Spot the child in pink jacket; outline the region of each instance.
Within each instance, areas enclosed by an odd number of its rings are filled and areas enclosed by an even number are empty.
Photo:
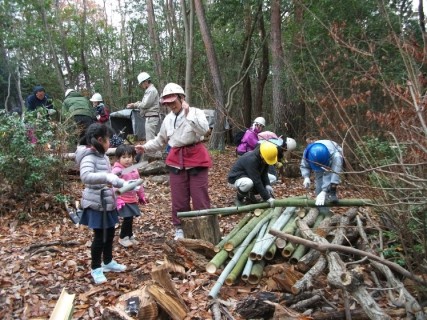
[[[146,204],[147,202],[145,198],[144,189],[142,185],[137,191],[133,190],[129,191],[117,196],[117,208],[119,216],[123,218],[119,239],[119,243],[124,247],[128,247],[138,243],[133,234],[133,217],[142,216],[138,204]],[[118,146],[115,153],[117,160],[113,166],[112,172],[117,174],[126,168],[134,164],[134,160],[137,153],[132,145],[123,144]],[[126,181],[136,180],[140,178],[139,171],[135,169],[128,173],[122,174],[119,177]]]

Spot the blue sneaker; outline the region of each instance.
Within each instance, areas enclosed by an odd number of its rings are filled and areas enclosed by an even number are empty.
[[[94,269],[91,270],[91,274],[94,280],[95,284],[100,284],[106,282],[107,282],[107,278],[105,276],[103,272],[103,270],[100,266],[100,268]]]
[[[106,264],[102,264],[102,268],[104,272],[122,272],[126,270],[126,266],[118,263],[114,260],[111,260],[111,262],[105,265]]]

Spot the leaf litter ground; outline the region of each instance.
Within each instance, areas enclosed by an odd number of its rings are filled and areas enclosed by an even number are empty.
[[[148,177],[143,177],[149,204],[142,206],[143,216],[134,220],[134,232],[141,245],[125,248],[117,243],[119,230],[117,228],[113,252],[114,259],[126,265],[128,269],[125,273],[107,273],[108,283],[97,286],[93,284],[90,274],[90,248],[92,233],[87,227],[74,225],[68,217],[64,207],[55,202],[53,195],[45,194],[28,200],[25,207],[6,194],[0,197],[1,214],[0,251],[0,319],[48,319],[63,288],[76,295],[73,319],[100,319],[104,308],[115,304],[120,295],[138,289],[151,279],[150,270],[164,259],[162,245],[166,239],[172,239],[174,231],[171,224],[169,186],[165,183],[154,182]],[[187,319],[210,319],[208,292],[219,276],[188,270],[185,276],[173,274],[173,280],[179,292],[190,309]],[[236,159],[233,147],[228,147],[225,152],[212,154],[214,165],[210,172],[210,194],[212,207],[228,207],[234,205],[235,192],[227,185],[227,173]],[[263,288],[258,285],[251,285],[241,282],[233,286],[221,288],[220,299],[236,302]],[[274,187],[278,199],[307,193],[302,187],[302,178],[282,178],[281,182]],[[77,177],[71,177],[66,184],[64,194],[74,199],[79,199],[83,186]],[[239,214],[220,218],[220,226],[223,235],[229,233],[240,218]],[[23,210],[29,211],[30,217],[26,222],[16,219]],[[231,313],[237,320],[242,318],[230,308]],[[341,197],[347,197],[346,192],[341,190]]]

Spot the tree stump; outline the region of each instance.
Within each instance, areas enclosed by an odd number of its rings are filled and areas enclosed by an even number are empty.
[[[199,239],[207,241],[215,245],[219,242],[221,238],[219,225],[217,215],[212,215],[210,216],[206,216],[191,218],[181,219],[181,224],[184,232],[185,238],[195,239]]]

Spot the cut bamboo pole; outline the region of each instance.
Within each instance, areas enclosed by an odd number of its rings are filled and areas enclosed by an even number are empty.
[[[290,258],[289,261],[290,264],[295,265],[297,264],[299,260],[303,257],[308,249],[304,246],[300,244],[297,247]],[[313,228],[316,228],[321,222],[324,218],[324,215],[320,214],[321,215],[318,215],[314,223]],[[304,221],[306,222],[304,218],[302,221]]]
[[[267,216],[270,218],[272,213],[272,209],[267,209],[261,216],[252,218],[235,236],[227,241],[224,245],[224,249],[227,251],[231,251],[241,243],[242,243],[249,233],[250,233],[254,226],[258,224],[263,218]]]
[[[281,228],[281,232],[288,234],[294,234],[295,231],[297,227],[296,222],[296,218],[294,215],[290,220],[285,226]],[[280,238],[276,238],[275,243],[278,249],[283,249],[286,245],[286,240]]]
[[[269,249],[270,245],[271,244],[267,243],[268,239],[272,237],[272,236],[273,235],[269,234],[269,230],[274,226],[281,215],[282,215],[283,211],[282,213],[283,208],[279,207],[275,207],[273,215],[268,224],[266,231],[260,241],[257,248],[253,247],[255,248],[251,251],[255,253],[255,259],[258,260],[262,260],[263,256],[263,255],[260,253],[265,252]]]
[[[247,236],[239,248],[235,255],[227,265],[224,269],[220,276],[210,291],[208,295],[209,299],[214,299],[217,297],[218,293],[229,273],[233,269],[239,258],[242,254],[246,248],[252,241],[261,228],[264,223],[270,219],[270,215],[266,215],[262,214],[263,217],[256,225]]]
[[[256,254],[252,255],[253,252],[255,247],[260,246],[261,240],[264,236],[267,230],[268,224],[269,223],[265,223],[261,228],[256,238],[255,244],[254,245],[250,252],[249,257],[252,260],[256,260]],[[273,215],[274,217],[274,212]],[[271,219],[270,220],[271,222]]]
[[[243,281],[247,282],[248,279],[254,263],[254,261],[248,258],[245,266],[242,272],[241,278]]]
[[[214,251],[217,252],[218,252],[223,248],[224,244],[236,234],[252,217],[253,216],[249,213],[245,215],[233,229],[230,233],[226,236],[214,247]]]
[[[202,216],[209,215],[220,215],[224,216],[252,211],[259,208],[262,209],[270,208],[270,204],[266,202],[255,204],[237,207],[217,208],[180,212],[177,214],[179,218],[192,217]],[[275,207],[316,207],[315,200],[296,198],[289,198],[285,199],[278,199],[274,200],[273,205]],[[374,201],[370,199],[341,199],[338,201],[333,203],[328,201],[322,206],[327,207],[340,207],[363,206],[370,206],[374,205]]]
[[[248,281],[251,284],[258,284],[261,278],[262,278],[263,271],[265,264],[265,262],[266,261],[263,260],[255,262],[252,268],[251,272],[249,276]]]
[[[264,259],[268,260],[272,260],[273,259],[275,255],[277,250],[277,247],[274,242],[267,251],[264,256]]]
[[[296,209],[295,207],[289,207],[284,210],[280,216],[275,222],[267,231],[267,232],[261,240],[260,243],[262,244],[258,247],[254,247],[250,255],[251,260],[254,255],[256,260],[261,260],[264,256],[267,251],[274,242],[276,238],[269,233],[270,228],[278,229],[282,229],[284,225],[288,222],[294,213]]]
[[[256,241],[257,240],[255,240],[251,242],[251,243],[244,251],[234,267],[230,273],[227,277],[225,281],[225,284],[229,286],[233,284],[241,273],[244,268],[246,263],[248,259],[249,254],[253,247]],[[267,223],[263,224],[266,225],[266,224]]]
[[[229,256],[227,251],[223,249],[217,253],[210,261],[206,266],[206,271],[211,274],[214,274],[221,265],[226,261]]]

